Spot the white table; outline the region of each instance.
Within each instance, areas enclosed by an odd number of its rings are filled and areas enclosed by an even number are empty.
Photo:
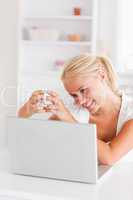
[[[2,153],[0,155],[0,200],[7,200],[7,196],[10,196],[10,200],[38,200],[58,200],[56,199],[63,200],[91,200],[133,200],[133,163],[119,163],[114,166],[108,174],[106,174],[104,178],[95,185],[91,184],[87,184],[77,183],[65,181],[60,181],[49,179],[30,177],[25,176],[15,175],[11,173],[9,167],[8,160],[5,155],[7,155]]]

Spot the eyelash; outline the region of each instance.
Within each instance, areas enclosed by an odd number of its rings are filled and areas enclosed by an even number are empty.
[[[84,93],[85,89],[81,89],[80,92],[80,93]]]
[[[85,89],[86,88],[80,90],[81,95],[82,94],[84,93]],[[75,98],[78,96],[75,94],[71,94],[72,97]]]
[[[78,96],[76,95],[70,95],[74,98],[76,98]]]

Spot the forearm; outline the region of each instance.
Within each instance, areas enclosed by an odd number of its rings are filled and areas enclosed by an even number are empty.
[[[97,141],[98,153],[98,159],[100,163],[100,164],[111,165],[115,162],[114,161],[112,150],[109,144],[110,143],[106,143],[103,141],[98,139]]]
[[[54,115],[52,115],[47,119],[50,120],[55,120],[60,121],[60,120],[57,116],[53,114]]]
[[[27,118],[31,116],[32,115],[30,111],[29,113],[29,107],[28,103],[26,103],[19,109],[18,113],[18,117]]]
[[[116,137],[109,143],[105,143],[104,141],[98,140],[98,156],[100,163],[105,164],[111,165],[113,164],[120,159],[133,148],[133,120],[131,119],[125,123],[120,131]]]
[[[77,123],[78,123],[78,122],[69,110],[67,111],[69,116],[71,117],[68,118],[68,122]]]
[[[58,117],[58,114],[54,114],[49,117],[49,120],[54,120],[67,122],[74,123],[78,123],[78,122],[73,116],[71,113],[62,113],[64,114],[60,114]]]

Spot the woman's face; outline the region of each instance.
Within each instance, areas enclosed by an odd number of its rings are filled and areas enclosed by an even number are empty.
[[[80,107],[86,108],[91,114],[95,114],[98,113],[98,112],[105,102],[106,90],[107,89],[105,86],[106,84],[104,79],[94,76],[90,76],[86,78],[81,77],[77,78],[75,78],[64,81],[64,87],[73,98],[74,100],[74,104]]]

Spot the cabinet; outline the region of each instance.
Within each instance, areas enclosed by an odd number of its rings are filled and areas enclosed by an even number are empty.
[[[67,59],[85,52],[96,53],[97,22],[97,0],[30,0],[20,0],[19,8],[19,46],[18,81],[18,107],[31,95],[31,92],[37,89],[42,89],[46,88],[61,91],[62,89],[62,84],[60,80],[60,75],[63,68],[63,64]]]

